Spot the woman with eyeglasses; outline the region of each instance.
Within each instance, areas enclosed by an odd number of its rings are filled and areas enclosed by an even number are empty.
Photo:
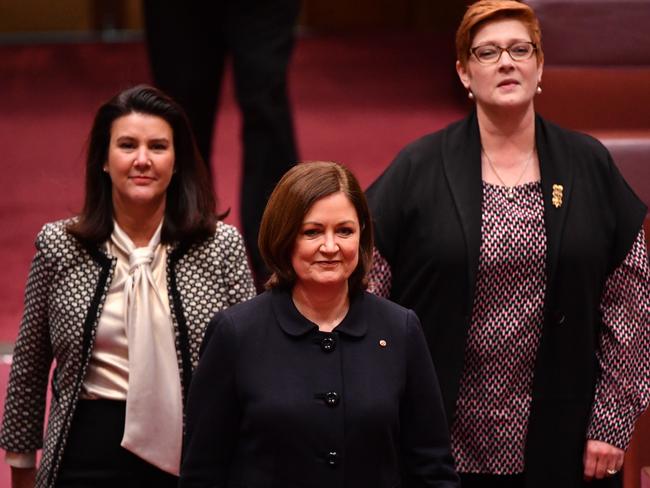
[[[370,288],[415,311],[421,320],[439,378],[452,438],[452,451],[464,487],[620,487],[620,471],[636,418],[647,407],[650,394],[650,275],[642,223],[647,209],[624,181],[606,149],[594,138],[558,127],[535,113],[534,98],[540,95],[544,60],[539,23],[530,6],[509,0],[483,0],[470,5],[456,34],[457,74],[476,106],[465,119],[409,144],[368,191],[377,236]]]

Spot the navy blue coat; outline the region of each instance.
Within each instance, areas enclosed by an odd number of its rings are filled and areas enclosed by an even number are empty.
[[[448,431],[437,380],[418,318],[412,311],[370,294],[360,293],[352,297],[348,314],[332,333],[324,333],[299,313],[287,291],[272,291],[217,314],[208,327],[202,356],[191,385],[187,409],[187,432],[180,487],[312,488],[323,487],[377,488],[388,487],[430,487],[451,488],[459,486],[450,453]]]

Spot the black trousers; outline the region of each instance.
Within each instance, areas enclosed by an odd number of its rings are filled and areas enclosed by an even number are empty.
[[[471,474],[466,473],[459,473],[461,481],[461,488],[526,488],[524,474],[510,475]],[[600,480],[596,480],[589,482],[579,482],[575,488],[620,488],[622,485],[620,473],[615,476]]]
[[[242,115],[243,166],[240,208],[244,236],[258,284],[265,277],[264,266],[257,248],[257,235],[264,207],[272,190],[281,177],[298,160],[292,118],[287,92],[287,71],[294,43],[294,28],[300,7],[300,0],[213,0],[209,1],[177,0],[144,0],[144,10],[148,50],[155,84],[183,106],[192,124],[200,151],[209,168],[215,120],[225,61],[229,55],[232,59],[236,96]]]
[[[156,468],[120,446],[124,430],[125,402],[105,400],[81,400],[77,406],[73,419],[71,430],[65,448],[63,460],[56,482],[56,488],[173,488],[177,486],[178,478]]]
[[[510,475],[500,475],[478,474],[459,473],[461,480],[461,488],[524,488],[524,474]]]

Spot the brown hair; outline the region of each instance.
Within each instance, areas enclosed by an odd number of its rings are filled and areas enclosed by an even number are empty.
[[[295,166],[285,174],[275,188],[269,199],[262,218],[258,240],[258,244],[261,255],[272,274],[266,284],[266,288],[291,288],[296,280],[296,275],[291,263],[291,259],[297,236],[301,228],[304,217],[315,202],[324,197],[340,192],[346,196],[355,208],[360,226],[359,263],[348,280],[349,294],[365,289],[367,285],[367,274],[371,266],[373,243],[372,225],[366,198],[356,178],[345,166],[334,162],[305,162]]]
[[[532,41],[537,47],[536,53],[538,65],[543,62],[544,57],[541,42],[541,31],[538,19],[530,6],[515,0],[480,0],[469,6],[456,32],[456,54],[458,60],[464,68],[469,58],[471,45],[476,33],[482,26],[491,21],[506,19],[513,19],[522,22],[528,30]]]
[[[84,205],[79,217],[68,225],[68,231],[84,243],[98,244],[107,240],[113,229],[112,184],[110,177],[103,169],[107,159],[113,121],[121,117],[134,113],[157,116],[165,120],[172,128],[175,157],[174,166],[175,172],[167,189],[164,221],[161,233],[161,241],[167,243],[175,241],[190,243],[205,238],[214,233],[217,219],[215,212],[215,199],[211,182],[207,169],[197,149],[187,117],[179,105],[158,89],[145,85],[139,85],[122,91],[101,106],[97,111],[90,134],[87,148]]]

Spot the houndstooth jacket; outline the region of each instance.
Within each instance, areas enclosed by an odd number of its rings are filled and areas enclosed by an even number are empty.
[[[0,447],[13,452],[33,452],[43,447],[43,428],[48,377],[53,360],[55,365],[51,383],[52,395],[47,430],[36,482],[36,488],[54,487],[75,409],[94,345],[97,325],[115,268],[116,258],[106,254],[101,247],[87,248],[66,231],[67,220],[45,224],[36,240],[37,251],[32,262],[25,293],[25,307],[18,337],[15,346],[0,437]],[[200,343],[209,320],[218,311],[253,297],[255,292],[241,236],[234,227],[218,222],[213,238],[189,246],[169,245],[167,251],[167,286],[183,392],[186,396],[191,373],[198,363]]]

